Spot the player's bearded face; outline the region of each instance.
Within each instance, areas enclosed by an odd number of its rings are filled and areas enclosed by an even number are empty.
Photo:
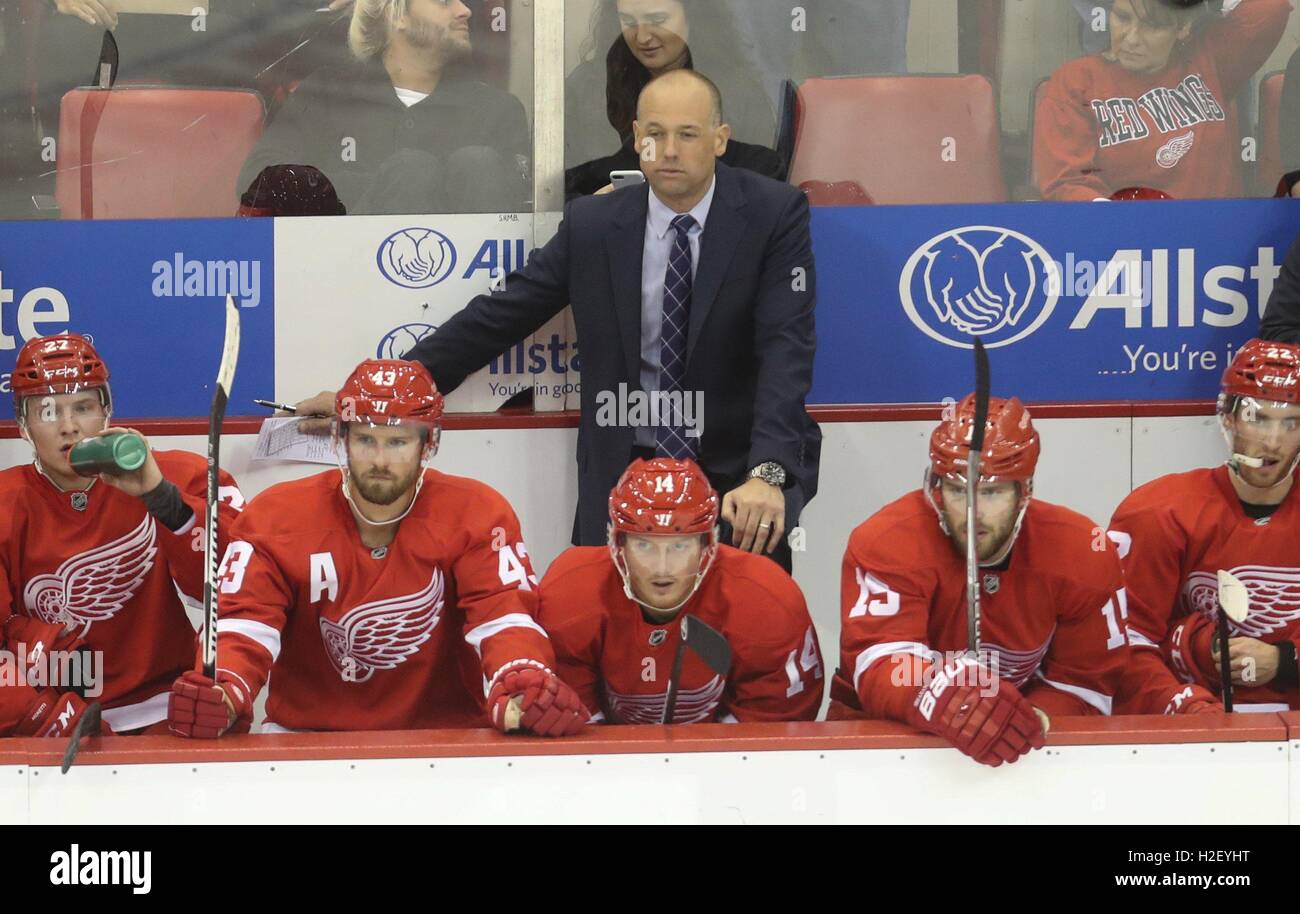
[[[1300,405],[1259,401],[1249,398],[1243,398],[1232,415],[1226,419],[1234,453],[1263,460],[1263,466],[1251,467],[1241,463],[1238,467],[1239,474],[1246,483],[1254,487],[1267,488],[1277,485],[1290,470],[1300,448]]]
[[[668,609],[682,602],[694,587],[703,551],[703,537],[697,534],[672,536],[658,535],[626,535],[622,548],[633,592],[643,603],[655,608]]]
[[[385,506],[393,504],[411,493],[422,470],[423,438],[418,428],[404,426],[388,427],[373,427],[357,423],[348,426],[347,441],[348,468],[352,487],[359,496],[371,504]]]
[[[1004,548],[1013,532],[1020,506],[1020,486],[1013,481],[998,482],[981,482],[978,487],[976,524],[977,528],[977,556],[982,561],[994,557]],[[964,483],[944,478],[941,482],[941,506],[953,539],[959,551],[964,554],[967,547],[966,518],[966,492]]]
[[[403,33],[408,44],[417,48],[436,51],[448,59],[468,54],[471,49],[469,30],[470,9],[460,0],[410,0],[405,19],[406,28]]]
[[[98,391],[91,390],[77,393],[26,397],[23,404],[26,426],[38,458],[46,471],[55,474],[73,476],[69,463],[69,452],[79,440],[97,435],[106,427],[108,417]]]

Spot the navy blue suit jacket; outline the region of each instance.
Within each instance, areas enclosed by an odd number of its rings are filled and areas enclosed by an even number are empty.
[[[787,530],[816,491],[821,431],[804,409],[813,366],[815,277],[806,198],[796,187],[717,163],[715,193],[702,238],[692,297],[683,390],[702,392],[704,410],[698,460],[721,493],[743,480],[747,469],[766,461],[776,461],[787,469]],[[502,290],[473,298],[468,306],[405,355],[428,366],[441,391],[447,392],[571,304],[581,356],[581,417],[577,451],[579,494],[574,543],[605,543],[608,495],[627,464],[633,444],[633,428],[596,424],[598,392],[640,389],[641,270],[649,187],[641,184],[605,195],[577,198],[567,205],[558,233],[519,270],[509,274]]]

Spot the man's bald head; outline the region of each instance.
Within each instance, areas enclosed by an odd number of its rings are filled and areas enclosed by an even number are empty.
[[[697,105],[709,105],[709,125],[715,128],[724,123],[723,106],[720,90],[711,79],[692,69],[676,69],[661,75],[650,81],[642,90],[638,98],[637,113],[638,120],[642,117],[643,107],[665,107],[681,110]]]

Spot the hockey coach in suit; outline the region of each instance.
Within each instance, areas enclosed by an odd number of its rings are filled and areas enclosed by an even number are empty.
[[[724,540],[750,551],[767,553],[789,570],[792,558],[786,532],[797,524],[799,512],[816,491],[821,431],[804,409],[813,365],[815,280],[807,201],[798,188],[717,162],[729,138],[717,87],[705,77],[686,69],[671,71],[645,86],[634,127],[647,183],[570,201],[557,234],[495,292],[478,297],[404,356],[427,365],[440,390],[446,393],[571,304],[582,362],[581,415],[577,449],[579,492],[573,542],[582,546],[605,543],[609,493],[633,457],[694,457],[723,497]],[[688,408],[652,425],[633,426],[608,404],[632,392],[682,392],[684,403],[703,406],[702,416]]]

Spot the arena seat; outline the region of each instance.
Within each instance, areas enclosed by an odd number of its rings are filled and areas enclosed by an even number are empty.
[[[1272,193],[1284,171],[1282,159],[1280,128],[1280,111],[1285,72],[1280,70],[1270,73],[1261,79],[1259,87],[1258,110],[1259,121],[1257,134],[1258,142],[1256,169],[1256,187],[1259,193],[1267,195]]]
[[[872,205],[874,202],[857,181],[826,182],[811,180],[805,180],[799,184],[800,190],[804,192],[811,206],[855,206]]]
[[[109,90],[77,89],[65,94],[61,104],[55,196],[64,219],[185,218],[234,216],[240,203],[235,181],[247,155],[263,130],[265,108],[258,92],[239,90],[129,86]]]
[[[790,182],[797,185],[809,180],[825,182],[856,181],[877,204],[968,202],[1001,202],[1009,199],[1001,167],[1000,126],[994,90],[988,78],[978,75],[921,76],[872,76],[806,80],[799,88],[796,112],[796,143]],[[944,156],[949,138],[953,141],[951,155]]]

